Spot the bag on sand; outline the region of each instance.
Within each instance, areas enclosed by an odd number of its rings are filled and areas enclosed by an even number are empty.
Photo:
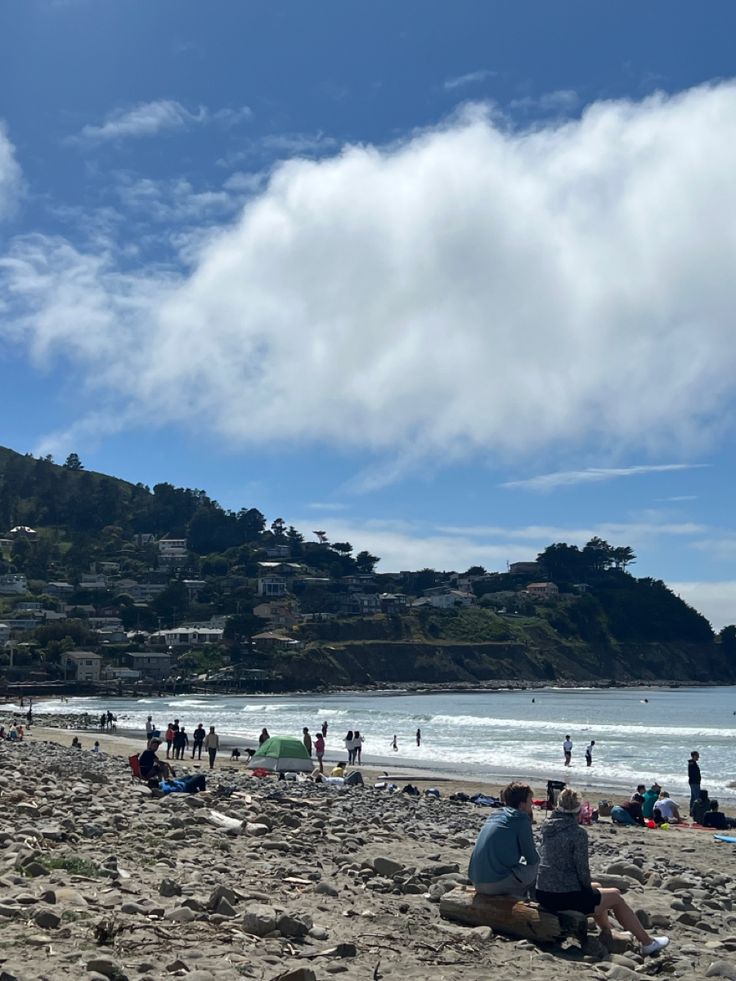
[[[599,816],[604,817],[610,817],[612,809],[611,802],[607,800],[603,800],[598,802],[598,812]]]

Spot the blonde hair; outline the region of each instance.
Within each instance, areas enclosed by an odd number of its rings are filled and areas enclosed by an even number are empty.
[[[570,813],[575,813],[580,810],[581,805],[581,801],[577,791],[570,787],[565,787],[559,794],[557,802],[557,808],[562,811]]]

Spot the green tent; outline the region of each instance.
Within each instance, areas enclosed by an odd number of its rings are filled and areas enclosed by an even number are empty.
[[[296,771],[301,772],[312,772],[314,764],[302,741],[296,738],[288,737],[273,736],[263,743],[247,765],[252,769],[259,768],[276,772]]]

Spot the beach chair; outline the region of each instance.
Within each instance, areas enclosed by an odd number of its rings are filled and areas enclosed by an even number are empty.
[[[566,784],[564,781],[549,780],[547,783],[547,791],[546,810],[553,810],[556,806],[559,793],[565,788]]]
[[[129,757],[128,760],[131,770],[131,778],[132,782],[143,781],[143,779],[140,768],[139,757],[138,753]]]

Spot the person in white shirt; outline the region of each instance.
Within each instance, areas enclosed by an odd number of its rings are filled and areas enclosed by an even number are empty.
[[[587,767],[592,767],[593,748],[595,745],[595,740],[591,740],[590,744],[586,748],[585,752],[586,764]]]
[[[210,726],[209,731],[204,740],[204,749],[208,752],[209,762],[209,768],[213,769],[215,760],[219,746],[219,736],[216,734],[214,726]]]
[[[571,757],[573,746],[569,733],[565,738],[563,745],[563,750],[565,763],[563,764],[566,766],[570,766],[571,761]]]
[[[654,807],[654,819],[658,824],[665,823],[673,824],[682,823],[682,819],[679,810],[678,806],[675,801],[671,799],[666,791],[662,791],[659,798]]]

